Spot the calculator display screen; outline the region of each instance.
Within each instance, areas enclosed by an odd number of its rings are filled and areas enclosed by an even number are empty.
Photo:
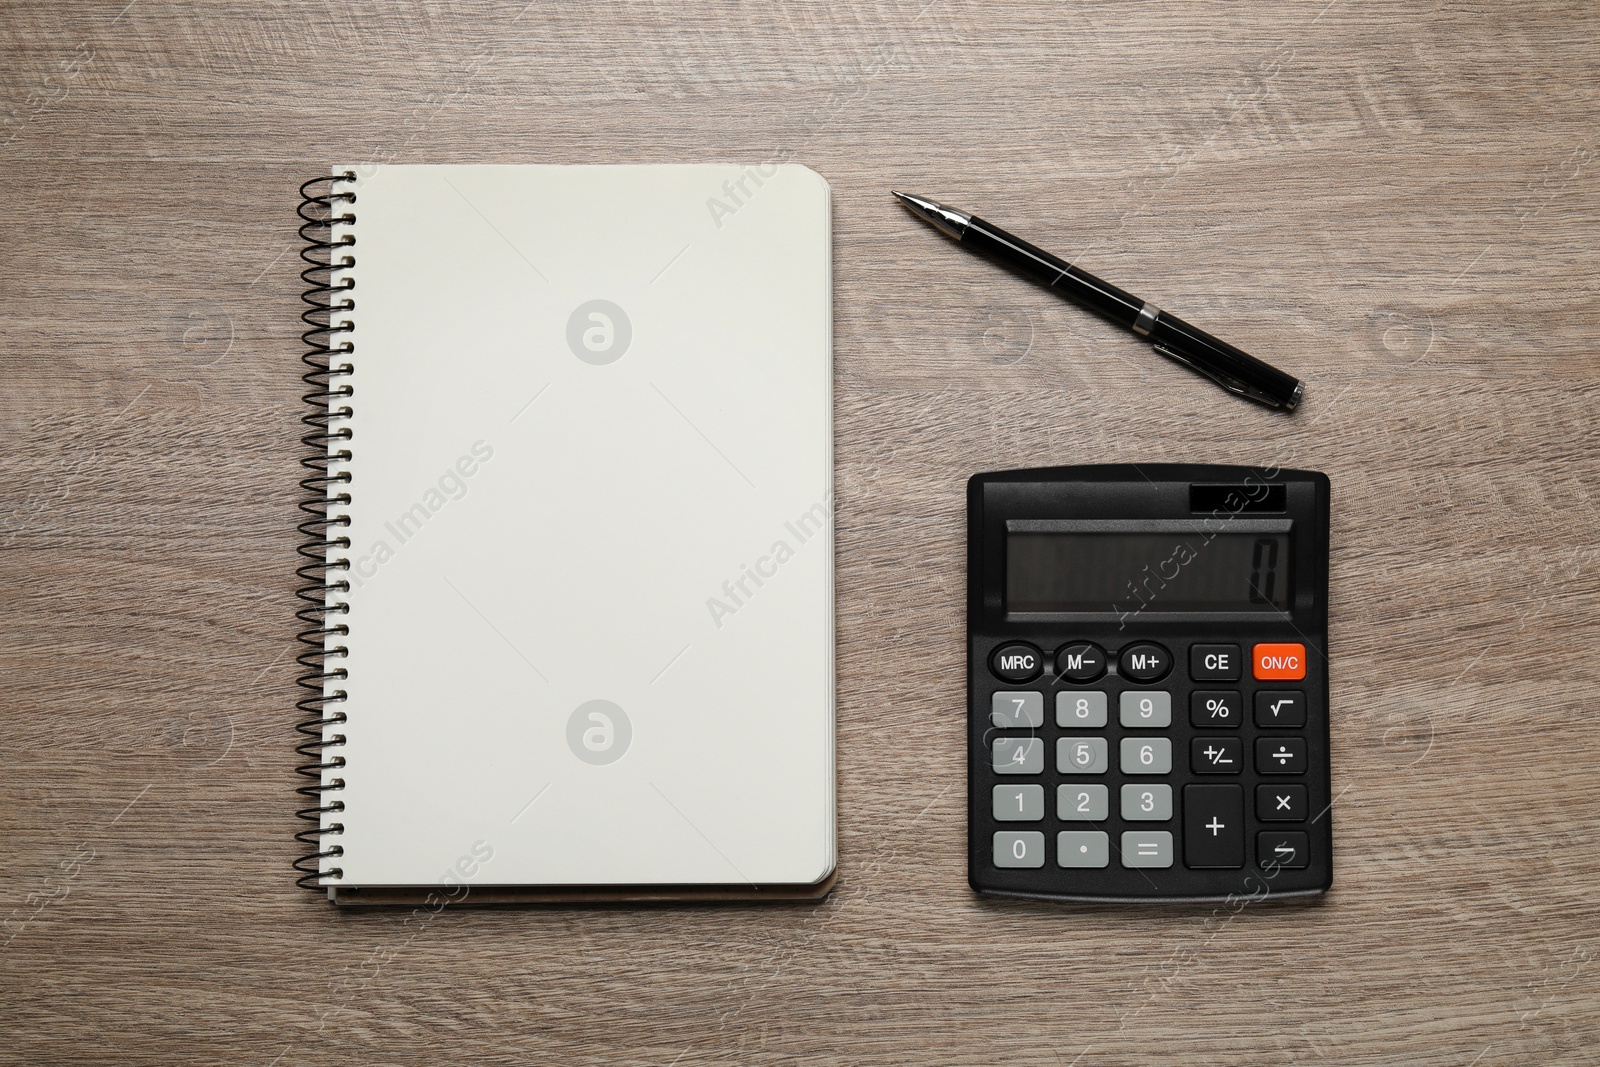
[[[1007,610],[1016,613],[1095,612],[1195,612],[1283,610],[1288,602],[1288,576],[1291,570],[1289,537],[1285,534],[1235,533],[1010,532],[1007,536],[1006,582]]]

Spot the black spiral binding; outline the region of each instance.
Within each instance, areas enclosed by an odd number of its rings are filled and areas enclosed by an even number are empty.
[[[297,635],[304,647],[297,659],[304,671],[296,681],[306,692],[296,705],[304,717],[295,728],[304,739],[295,749],[305,760],[295,771],[308,781],[296,790],[315,804],[296,813],[312,825],[294,836],[311,850],[294,862],[300,887],[326,892],[325,879],[338,880],[344,872],[337,866],[322,870],[322,861],[343,855],[343,847],[323,839],[344,832],[342,822],[323,823],[323,816],[344,811],[343,801],[326,797],[344,787],[343,778],[324,779],[324,773],[344,767],[344,757],[325,752],[344,743],[344,735],[327,731],[347,721],[345,712],[327,710],[348,696],[342,688],[328,694],[327,685],[348,677],[346,668],[328,668],[328,657],[349,655],[347,646],[328,647],[328,638],[349,635],[346,623],[329,625],[329,616],[348,613],[347,603],[330,599],[330,594],[349,592],[349,580],[329,581],[331,571],[349,571],[349,558],[329,558],[330,550],[350,548],[349,536],[329,537],[335,527],[349,527],[349,517],[329,510],[351,504],[349,471],[330,472],[330,465],[351,459],[349,426],[331,429],[333,421],[351,417],[350,405],[331,406],[354,395],[348,381],[335,385],[333,380],[353,373],[351,363],[332,363],[335,357],[355,350],[348,337],[335,343],[335,336],[355,330],[347,318],[334,324],[332,314],[353,311],[353,277],[332,285],[334,272],[355,266],[354,255],[339,250],[353,247],[356,239],[348,233],[334,240],[334,226],[356,222],[354,214],[335,207],[336,202],[354,205],[355,191],[338,191],[338,183],[355,181],[354,171],[310,180],[301,186],[300,233],[306,244],[300,255],[308,265],[300,275],[309,287],[302,296],[310,307],[300,316],[309,328],[301,335],[308,349],[301,358],[310,369],[302,378],[312,388],[303,398],[312,410],[301,418],[311,431],[301,438],[308,452],[300,462],[311,473],[300,482],[305,494],[299,508],[309,517],[297,527],[304,538],[298,550],[303,562],[295,571],[305,584],[296,591],[303,604],[296,616],[307,628]]]

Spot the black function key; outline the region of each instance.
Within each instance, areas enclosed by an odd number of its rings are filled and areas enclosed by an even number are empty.
[[[1029,644],[1017,642],[999,646],[992,655],[990,665],[992,673],[1005,682],[1016,684],[1028,682],[1039,675],[1042,669],[1042,656],[1038,649]]]
[[[1258,833],[1257,866],[1265,870],[1276,868],[1306,868],[1309,860],[1308,834],[1301,832],[1271,831]]]
[[[1308,808],[1308,792],[1306,786],[1297,784],[1258,785],[1256,795],[1257,817],[1262,822],[1280,821],[1297,822],[1306,820]]]
[[[1153,682],[1165,676],[1171,668],[1172,662],[1170,653],[1162,646],[1146,642],[1128,646],[1122,650],[1120,661],[1120,673],[1125,677],[1138,682]]]
[[[1305,738],[1299,737],[1264,737],[1256,740],[1256,771],[1264,775],[1297,775],[1305,773],[1307,765],[1307,750]]]
[[[1238,728],[1242,722],[1242,695],[1236,691],[1195,691],[1191,696],[1191,725],[1202,728]]]
[[[1068,681],[1080,683],[1093,681],[1101,676],[1106,668],[1106,658],[1102,649],[1092,643],[1078,643],[1066,646],[1058,653],[1056,661],[1056,670],[1059,676]]]
[[[1245,837],[1242,787],[1236,785],[1191,785],[1184,787],[1184,844],[1186,865],[1191,868],[1238,868],[1244,865]]]
[[[1302,728],[1306,722],[1306,709],[1304,693],[1296,691],[1259,691],[1255,696],[1255,722],[1257,726],[1269,728]]]
[[[1237,736],[1194,737],[1191,742],[1191,768],[1195,774],[1227,774],[1232,775],[1241,773],[1243,761],[1243,741]]]
[[[1197,644],[1190,648],[1190,668],[1191,678],[1196,681],[1236,681],[1241,677],[1242,660],[1239,646],[1230,644]]]

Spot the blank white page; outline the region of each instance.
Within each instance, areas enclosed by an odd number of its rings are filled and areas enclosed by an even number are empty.
[[[834,869],[831,233],[828,184],[806,167],[685,166],[389,166],[359,169],[353,222],[336,231],[355,235],[351,439],[350,528],[348,613],[342,681],[342,756],[339,824],[336,886],[424,886],[454,880],[488,886],[814,884]]]

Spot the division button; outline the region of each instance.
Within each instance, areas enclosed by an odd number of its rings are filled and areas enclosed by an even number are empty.
[[[1172,834],[1168,831],[1124,831],[1121,836],[1120,845],[1122,866],[1126,868],[1170,868],[1173,863],[1173,849]]]
[[[1254,678],[1258,680],[1281,680],[1292,681],[1304,679],[1306,672],[1306,657],[1305,646],[1300,643],[1260,643],[1253,646],[1252,665]]]
[[[1190,677],[1196,681],[1236,681],[1242,676],[1242,660],[1239,646],[1231,644],[1195,644],[1190,649]]]
[[[1016,785],[998,785],[993,788],[992,801],[993,818],[997,821],[1041,821],[1044,816],[1044,786],[1037,784],[1020,784]]]
[[[1191,724],[1196,727],[1207,728],[1236,728],[1242,724],[1242,695],[1236,691],[1196,691],[1191,694]]]
[[[1185,864],[1191,868],[1241,868],[1244,864],[1245,841],[1243,790],[1239,785],[1186,785],[1183,796]]]
[[[1305,868],[1309,861],[1309,850],[1308,835],[1303,832],[1270,831],[1258,833],[1257,866],[1263,869],[1279,868]]]
[[[1103,831],[1062,831],[1057,834],[1058,865],[1063,868],[1105,868],[1109,861],[1109,836]]]
[[[1056,670],[1062,679],[1072,682],[1083,683],[1092,681],[1100,677],[1106,669],[1106,658],[1102,649],[1092,643],[1078,643],[1066,646],[1058,653],[1056,661]]]
[[[1038,831],[1001,831],[993,834],[993,863],[998,868],[1039,868],[1043,866],[1045,849],[1044,834]]]
[[[1238,736],[1201,736],[1191,740],[1191,768],[1195,774],[1241,774],[1243,762],[1243,742]]]
[[[1257,817],[1262,822],[1282,821],[1295,822],[1305,820],[1308,812],[1308,793],[1306,785],[1288,784],[1258,785],[1256,795]]]
[[[996,774],[1038,774],[1044,771],[1044,741],[1038,737],[1001,737],[992,741],[992,766]]]
[[[1043,693],[1035,691],[1001,691],[993,694],[991,704],[991,724],[998,728],[1035,728],[1043,725]]]
[[[1122,650],[1119,669],[1123,676],[1138,682],[1153,682],[1166,675],[1171,668],[1172,662],[1170,653],[1160,645],[1145,642],[1128,646]]]
[[[1028,682],[1040,674],[1042,669],[1042,659],[1040,651],[1030,644],[1015,642],[997,647],[991,658],[990,664],[992,673],[1005,682],[1016,684]]]
[[[1304,693],[1296,691],[1260,691],[1255,694],[1255,724],[1260,727],[1273,728],[1302,728],[1306,722],[1306,710]]]
[[[1256,742],[1256,771],[1265,775],[1297,775],[1305,773],[1307,765],[1307,750],[1305,738],[1292,737],[1259,737]]]

